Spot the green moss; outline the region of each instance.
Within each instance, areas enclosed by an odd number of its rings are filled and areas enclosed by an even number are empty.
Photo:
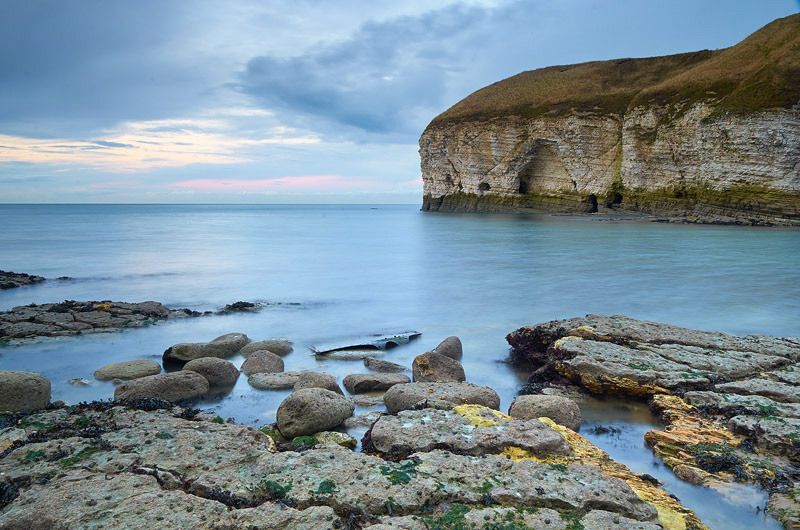
[[[394,468],[387,465],[383,465],[379,467],[381,474],[386,477],[394,485],[407,484],[411,481],[411,477],[416,474],[416,468],[419,464],[419,462],[410,460]]]
[[[24,463],[34,463],[45,458],[47,453],[43,450],[28,450],[25,456],[22,461]]]
[[[643,363],[628,363],[627,366],[633,369],[640,370],[644,371],[653,369],[654,368],[650,365]]]
[[[262,480],[254,485],[246,488],[257,496],[262,496],[270,500],[277,500],[286,498],[293,485],[292,481],[289,481],[285,486],[275,481],[269,480]]]
[[[219,416],[218,416],[211,420],[212,423],[219,424],[224,424],[225,422],[225,420]]]
[[[291,446],[296,449],[305,449],[313,447],[319,442],[316,438],[309,436],[299,436],[292,439]]]
[[[60,459],[59,462],[62,466],[67,468],[72,467],[77,464],[77,463],[87,459],[92,455],[103,450],[99,447],[85,447],[85,448],[71,456]]]
[[[319,484],[316,491],[309,492],[313,495],[326,495],[334,493],[337,488],[336,484],[333,480],[329,479],[324,479]]]
[[[565,530],[584,530],[585,528],[582,523],[583,515],[575,513],[561,513],[560,518],[567,523]]]
[[[469,506],[457,503],[452,503],[446,511],[440,514],[429,516],[422,516],[421,518],[429,530],[470,530],[470,527],[464,515],[473,509]]]
[[[166,432],[161,432],[156,434],[156,438],[161,439],[172,439],[175,437],[171,434]]]

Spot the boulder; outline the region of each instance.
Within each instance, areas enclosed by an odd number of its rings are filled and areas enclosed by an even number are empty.
[[[433,352],[457,360],[461,358],[463,353],[462,344],[460,340],[457,336],[450,336],[442,341],[437,347],[433,349]]]
[[[163,362],[184,363],[196,359],[204,357],[210,357],[227,358],[237,353],[246,345],[250,343],[250,339],[245,335],[240,333],[230,333],[216,338],[209,342],[203,343],[181,343],[174,345],[166,350],[163,355]]]
[[[50,403],[51,391],[51,385],[48,379],[37,373],[22,371],[0,371],[0,412],[27,412],[44,408]]]
[[[335,377],[327,373],[315,372],[305,372],[300,374],[299,378],[293,387],[293,391],[310,388],[322,388],[343,395],[345,395],[337,383]]]
[[[209,391],[209,384],[206,378],[194,371],[186,370],[149,376],[125,382],[116,388],[114,395],[115,400],[124,400],[140,398],[146,398],[161,399],[172,402],[177,402],[198,397]]]
[[[262,341],[252,342],[244,346],[239,352],[239,354],[247,358],[251,354],[257,351],[266,350],[280,356],[285,356],[292,352],[293,350],[291,341],[284,339],[271,339]]]
[[[460,454],[480,455],[501,453],[510,447],[520,448],[540,457],[555,455],[569,455],[571,451],[570,445],[558,432],[536,419],[526,421],[512,419],[497,411],[476,405],[463,405],[449,411],[430,409],[401,411],[396,415],[383,415],[372,427],[370,439],[375,448],[382,453],[395,454],[406,454],[431,451],[435,448],[446,447]]]
[[[239,375],[239,370],[230,362],[226,360],[214,357],[206,357],[190,361],[184,365],[183,370],[189,370],[198,373],[207,379],[210,386],[224,386],[233,385],[236,381]]]
[[[259,350],[249,354],[244,362],[241,366],[241,371],[248,375],[259,373],[275,373],[284,371],[284,363],[283,359],[271,351],[265,350]]]
[[[150,360],[133,360],[113,364],[100,368],[94,372],[94,378],[101,380],[126,379],[135,379],[161,373],[161,367],[157,362]]]
[[[284,437],[292,438],[332,429],[341,425],[344,420],[352,415],[354,411],[354,405],[350,401],[334,392],[321,388],[306,388],[292,392],[278,407],[276,418],[278,428]]]
[[[366,392],[387,390],[396,384],[411,383],[410,378],[402,374],[396,374],[387,373],[383,374],[350,374],[343,379],[343,384],[348,391],[353,394],[366,393]]]
[[[565,397],[554,395],[520,395],[512,402],[508,414],[515,419],[524,420],[530,420],[545,416],[557,423],[575,431],[579,429],[581,421],[581,412],[575,401]]]
[[[463,382],[431,383],[422,382],[393,385],[384,396],[384,403],[390,413],[411,409],[418,403],[430,400],[450,402],[457,405],[466,404],[477,404],[493,409],[498,409],[500,405],[500,399],[497,393],[490,388]]]
[[[372,357],[365,357],[363,360],[364,366],[369,369],[377,372],[390,373],[395,373],[402,372],[406,370],[404,366],[392,362],[374,358]]]
[[[291,372],[267,373],[258,373],[251,375],[248,379],[248,383],[253,387],[260,390],[273,390],[292,389],[299,379],[302,372],[289,371]]]
[[[465,381],[465,373],[463,368],[459,362],[449,357],[436,353],[428,352],[416,357],[412,364],[412,370],[414,381],[419,382],[436,382]]]

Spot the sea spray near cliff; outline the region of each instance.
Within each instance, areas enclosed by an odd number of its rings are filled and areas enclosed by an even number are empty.
[[[630,211],[722,221],[794,223],[800,219],[800,14],[774,21],[732,48],[642,59],[625,59],[552,67],[522,73],[475,92],[433,120],[419,140],[424,189],[423,210],[508,212],[513,211],[567,212]]]

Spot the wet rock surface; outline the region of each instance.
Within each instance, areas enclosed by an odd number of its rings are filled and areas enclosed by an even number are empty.
[[[343,384],[348,391],[353,394],[387,390],[397,384],[411,383],[410,377],[402,374],[383,373],[381,374],[350,374],[343,379]]]
[[[433,383],[417,383],[398,384],[390,388],[384,396],[384,403],[390,413],[411,409],[417,405],[425,406],[425,402],[443,402],[455,405],[468,404],[475,404],[482,405],[495,410],[500,407],[500,399],[497,393],[490,388],[463,382]]]
[[[266,350],[280,356],[284,356],[287,355],[293,351],[292,342],[286,339],[271,339],[267,340],[251,342],[241,348],[238,353],[247,358],[252,353],[262,350]]]
[[[530,378],[529,390],[544,392],[571,382],[594,394],[633,396],[649,399],[652,408],[666,424],[665,429],[649,431],[645,438],[656,454],[683,480],[712,487],[735,481],[757,482],[771,494],[770,513],[788,527],[800,520],[800,496],[791,496],[800,482],[800,345],[799,339],[753,335],[739,337],[716,332],[700,331],[619,316],[589,315],[584,318],[553,321],[522,328],[508,335],[507,340],[513,346],[512,358],[529,362],[539,367]]]
[[[128,381],[123,383],[117,387],[113,396],[117,400],[144,399],[158,399],[174,403],[199,397],[207,393],[210,386],[207,379],[198,373],[187,370],[149,376]]]
[[[282,358],[273,352],[266,350],[257,350],[249,354],[241,367],[241,371],[249,376],[257,373],[275,373],[284,371],[284,362]]]
[[[322,388],[336,393],[341,395],[345,395],[336,381],[336,377],[327,373],[319,372],[302,372],[293,386],[294,391],[310,388]]]
[[[163,362],[177,364],[182,364],[192,360],[207,357],[229,358],[239,352],[242,348],[251,342],[249,338],[244,334],[240,333],[229,333],[218,337],[208,342],[194,343],[181,343],[173,345],[164,352],[163,357]]]
[[[184,365],[183,370],[193,371],[206,378],[210,386],[224,386],[233,385],[239,377],[239,370],[230,362],[226,360],[214,357],[206,357],[190,361]]]
[[[528,420],[546,417],[575,431],[579,429],[581,421],[580,407],[572,400],[561,396],[545,395],[520,395],[512,402],[508,414],[512,417],[519,420]]]
[[[442,341],[437,347],[432,350],[435,353],[457,360],[461,359],[463,352],[463,348],[461,340],[456,336],[450,336]]]
[[[270,373],[258,373],[251,375],[248,379],[248,383],[253,387],[260,390],[273,390],[292,389],[299,379],[303,372],[289,371],[290,372]]]
[[[0,270],[0,290],[4,290],[42,282],[44,282],[45,278],[40,276],[25,274],[27,273],[15,273],[13,272]]]
[[[364,366],[369,369],[377,372],[388,373],[397,373],[405,371],[407,369],[402,365],[384,360],[371,357],[365,357],[363,360]]]
[[[100,380],[129,379],[134,379],[159,374],[161,371],[161,367],[157,362],[150,360],[133,360],[113,364],[101,368],[97,370],[93,374],[95,378]]]
[[[551,431],[571,446],[570,455],[528,456],[522,449],[511,455],[468,456],[441,449],[416,453],[394,462],[326,442],[300,450],[279,451],[273,439],[255,428],[219,421],[218,417],[172,406],[163,402],[142,400],[128,403],[95,403],[40,412],[7,421],[0,440],[16,438],[0,455],[0,471],[5,492],[0,512],[0,528],[93,528],[174,527],[230,528],[467,528],[474,523],[476,528],[626,528],[647,530],[656,529],[663,510],[650,500],[657,490],[627,482],[635,477],[622,466],[609,472],[601,452],[591,455],[576,444],[575,433]],[[684,508],[685,528],[705,528]]]
[[[85,333],[110,332],[151,325],[163,320],[199,316],[199,313],[187,309],[171,310],[157,302],[150,301],[138,303],[103,301],[95,301],[79,302],[67,300],[61,303],[35,304],[14,307],[10,311],[0,312],[0,340],[27,339],[38,337],[51,337],[75,335]]]

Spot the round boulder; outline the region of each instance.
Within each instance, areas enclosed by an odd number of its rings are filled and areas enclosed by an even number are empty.
[[[353,394],[364,393],[366,392],[387,390],[396,384],[411,383],[410,378],[403,374],[381,373],[379,374],[350,374],[343,379],[343,384],[348,391]]]
[[[344,396],[343,392],[337,383],[335,377],[327,373],[313,372],[306,372],[302,373],[293,387],[293,391],[310,388],[322,388],[336,393]]]
[[[248,379],[248,383],[253,387],[260,390],[271,390],[292,389],[302,373],[300,372],[280,372],[278,373],[258,373],[251,375]]]
[[[419,382],[440,382],[465,381],[465,373],[463,367],[458,361],[446,356],[436,353],[428,352],[416,357],[412,364],[412,370],[414,381]]]
[[[94,378],[101,380],[128,379],[135,379],[161,373],[161,367],[157,362],[150,360],[134,360],[117,363],[100,368],[94,372]]]
[[[0,412],[28,412],[44,408],[50,403],[51,391],[51,385],[48,379],[37,373],[21,371],[0,371]]]
[[[257,351],[266,350],[280,356],[285,356],[292,352],[293,350],[291,341],[284,339],[272,339],[262,341],[252,342],[243,347],[238,353],[247,358],[251,354]]]
[[[443,340],[432,352],[457,360],[461,358],[463,353],[462,344],[460,340],[457,336],[452,336]]]
[[[245,334],[237,333],[229,333],[216,338],[209,342],[201,343],[180,343],[172,346],[163,353],[163,362],[180,363],[184,363],[198,358],[209,357],[227,358],[237,353],[251,341]]]
[[[417,406],[426,402],[437,404],[446,401],[456,405],[467,404],[478,404],[497,410],[500,405],[500,399],[498,395],[493,389],[463,382],[430,383],[419,382],[394,385],[384,395],[383,401],[390,413],[421,407]]]
[[[275,373],[284,371],[284,363],[283,359],[271,351],[265,350],[259,350],[249,354],[244,362],[241,366],[241,371],[248,375],[259,373]]]
[[[352,415],[355,407],[352,402],[334,392],[321,388],[306,388],[292,392],[279,406],[276,414],[277,426],[283,436],[290,438],[311,434],[332,429],[341,425],[344,420]]]
[[[115,400],[123,400],[141,398],[161,399],[172,402],[176,402],[201,396],[209,391],[209,384],[206,378],[194,371],[186,370],[149,376],[125,382],[116,388],[114,396]]]
[[[230,362],[226,360],[214,357],[206,357],[190,361],[184,365],[183,370],[189,370],[198,373],[207,379],[210,386],[224,386],[233,385],[236,381],[239,375],[239,370]]]
[[[516,419],[525,420],[536,419],[540,417],[546,417],[561,425],[573,430],[578,431],[581,421],[581,412],[575,401],[565,397],[553,395],[520,395],[512,403],[507,414]]]

